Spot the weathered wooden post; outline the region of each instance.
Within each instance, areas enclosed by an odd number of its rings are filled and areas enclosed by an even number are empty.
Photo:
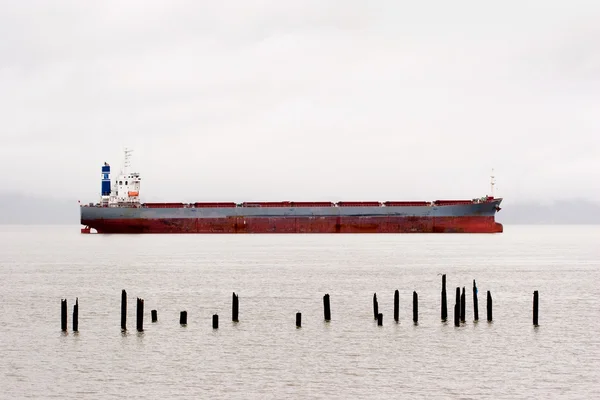
[[[144,300],[139,298],[137,298],[137,308],[136,306],[137,316],[136,327],[138,332],[143,332],[143,322],[144,304]]]
[[[76,298],[76,304],[74,305],[73,312],[73,330],[74,332],[78,332],[78,298]]]
[[[395,290],[394,297],[394,319],[397,324],[399,320],[399,290]]]
[[[232,299],[232,321],[234,322],[238,322],[239,304],[239,299],[235,292],[233,292]]]
[[[446,283],[446,274],[442,274],[442,282],[441,303],[441,320],[445,322],[446,320],[447,322],[447,304]]]
[[[465,323],[466,321],[466,301],[465,288],[464,285],[462,289],[461,300],[460,304],[461,306],[461,311],[460,309],[461,317],[461,322]]]
[[[212,325],[213,329],[218,329],[218,315],[216,314],[215,313],[212,317]]]
[[[68,331],[67,330],[67,299],[61,299],[61,330],[64,332]]]
[[[456,326],[460,326],[460,289],[458,286],[456,289],[455,301],[454,310],[454,325]]]
[[[378,326],[382,326],[383,324],[383,315],[382,313],[378,313],[377,324]]]
[[[301,327],[301,314],[302,313],[298,312],[296,314],[296,327],[299,328]]]
[[[473,280],[473,296],[474,316],[474,321],[478,321],[478,291],[475,280]]]
[[[151,315],[152,323],[153,323],[157,322],[157,310],[151,310]]]
[[[127,328],[126,328],[127,308],[127,294],[125,290],[125,289],[122,290],[121,307],[121,328],[124,332]]]
[[[454,326],[456,327],[460,326],[460,308],[459,304],[455,304],[454,307]]]
[[[413,291],[413,321],[416,325],[418,321],[418,296],[416,291]]]
[[[538,290],[536,290],[534,291],[533,302],[533,324],[534,326],[538,326],[538,313],[539,301],[539,297]]]
[[[324,317],[325,321],[329,321],[331,320],[330,303],[330,298],[329,294],[325,294],[323,298],[324,308]]]
[[[180,325],[187,325],[187,311],[181,311],[180,314]]]
[[[491,322],[492,320],[492,298],[491,293],[488,289],[487,294],[487,318],[488,322]]]
[[[378,308],[378,303],[376,293],[374,293],[373,298],[373,305],[374,319],[377,320],[378,318],[378,313],[379,315]]]

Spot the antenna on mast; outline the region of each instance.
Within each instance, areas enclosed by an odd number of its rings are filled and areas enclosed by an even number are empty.
[[[496,183],[495,181],[494,170],[492,167],[491,176],[490,175],[491,179],[490,181],[491,191],[491,197],[494,197],[494,187]]]
[[[129,170],[130,164],[130,160],[131,154],[133,150],[131,149],[125,148],[124,151],[124,165],[123,174],[126,174]]]

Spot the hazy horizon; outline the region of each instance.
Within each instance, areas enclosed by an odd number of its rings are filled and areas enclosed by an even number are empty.
[[[200,199],[269,200],[396,199],[472,198],[490,194],[489,176],[493,168],[497,179],[496,196],[523,201],[600,197],[600,119],[598,115],[600,57],[596,50],[600,37],[600,2],[578,1],[567,3],[536,0],[503,3],[502,7],[480,2],[309,1],[299,4],[272,0],[215,2],[163,1],[46,2],[36,0],[4,3],[0,11],[0,72],[2,119],[0,138],[0,181],[4,191],[96,202],[100,188],[100,167],[106,161],[118,172],[124,147],[134,148],[132,167],[142,175],[141,198],[191,202]]]
[[[505,224],[571,224],[596,225],[600,223],[600,202],[582,199],[563,200],[551,202],[541,199],[537,201],[521,202],[510,199],[501,204],[501,211],[496,214],[496,221]],[[79,205],[76,199],[63,199],[36,197],[28,196],[24,194],[0,193],[0,224],[5,225],[16,224],[34,225],[38,224],[43,225],[54,224],[61,225],[79,225]],[[163,198],[161,199],[143,199],[149,202],[156,200],[161,201],[171,201],[175,199]],[[206,201],[207,199],[198,198],[193,201]],[[230,201],[235,201],[238,199],[220,199]]]

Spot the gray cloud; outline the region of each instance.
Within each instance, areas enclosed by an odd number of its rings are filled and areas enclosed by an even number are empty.
[[[227,200],[324,199],[356,198],[369,200],[474,197],[487,193],[490,169],[495,167],[499,193],[509,199],[597,197],[600,166],[598,56],[600,3],[523,1],[495,6],[478,2],[439,2],[419,3],[391,1],[237,1],[217,2],[5,2],[0,12],[0,104],[3,114],[0,136],[0,180],[12,190],[92,201],[99,195],[99,167],[105,160],[118,168],[123,146],[135,147],[134,164],[143,176],[142,196],[169,201],[215,199]]]

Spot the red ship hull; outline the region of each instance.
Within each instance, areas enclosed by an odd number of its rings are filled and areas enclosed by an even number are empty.
[[[88,225],[99,233],[205,233],[209,234],[222,233],[228,234],[241,233],[397,233],[498,233],[503,232],[503,225],[495,221],[493,216],[419,217],[384,216],[380,217],[352,217],[348,216],[340,217],[329,216],[329,217],[294,218],[286,217],[246,217],[200,218],[136,219],[97,219]]]

